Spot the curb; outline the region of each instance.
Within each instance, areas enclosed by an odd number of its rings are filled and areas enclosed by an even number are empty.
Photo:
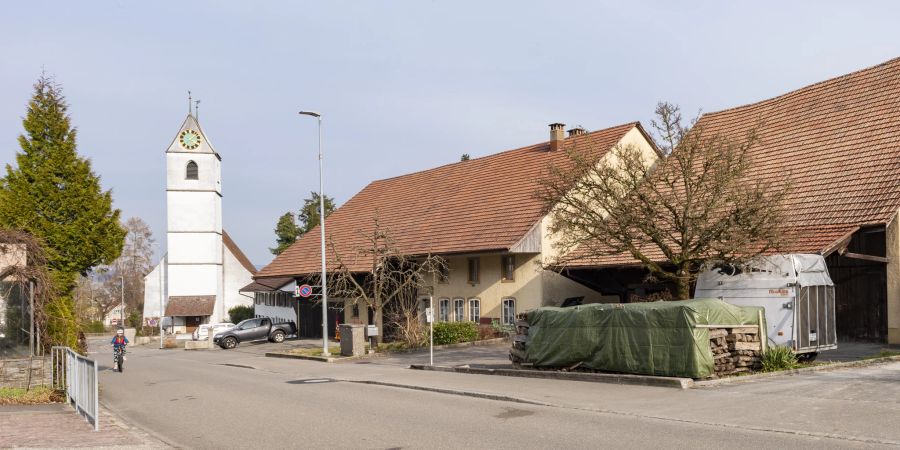
[[[853,368],[864,367],[892,362],[900,361],[900,356],[884,357],[844,362],[830,363],[817,366],[807,367],[782,371],[760,373],[709,380],[699,381],[694,382],[694,388],[701,388],[712,387],[747,381],[751,381],[770,378],[781,377],[849,368]]]
[[[409,349],[406,350],[368,354],[358,356],[336,357],[330,357],[294,354],[279,352],[268,352],[263,355],[269,357],[289,359],[299,359],[330,363],[339,363],[349,361],[372,359],[390,357],[396,354],[402,354],[422,352],[428,352],[428,347]],[[508,338],[496,338],[492,339],[437,346],[432,347],[435,350],[439,350],[470,347],[475,346],[483,346],[499,344],[510,341]]]
[[[667,377],[621,374],[591,373],[545,371],[510,369],[487,369],[464,367],[433,366],[416,364],[410,366],[411,369],[418,370],[462,373],[467,374],[492,375],[574,381],[595,382],[615,384],[634,385],[687,389],[694,387],[694,380],[689,378]]]

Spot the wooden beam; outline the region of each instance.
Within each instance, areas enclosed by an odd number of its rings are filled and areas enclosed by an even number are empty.
[[[849,252],[845,252],[840,255],[847,258],[856,259],[876,262],[883,263],[889,263],[889,258],[877,256],[861,254]]]

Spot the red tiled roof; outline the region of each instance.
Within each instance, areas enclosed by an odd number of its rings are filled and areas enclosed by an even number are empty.
[[[876,66],[811,85],[765,101],[704,115],[696,123],[708,137],[717,134],[738,138],[759,123],[758,132],[761,142],[750,151],[754,162],[748,178],[776,185],[783,183],[789,174],[792,188],[785,200],[788,236],[794,237],[782,251],[786,253],[812,252],[827,253],[834,242],[860,225],[887,223],[900,207],[900,79],[900,57]],[[631,264],[636,261],[626,254],[593,259],[578,260],[573,266]]]
[[[206,295],[202,296],[169,296],[165,311],[165,316],[169,317],[178,316],[208,316],[212,314],[216,299],[215,295]]]
[[[539,181],[551,164],[564,164],[568,159],[564,150],[549,152],[549,141],[539,144],[371,183],[326,219],[327,242],[332,242],[352,271],[368,270],[363,261],[352,261],[356,250],[365,247],[363,234],[372,231],[375,216],[383,228],[389,229],[398,249],[407,254],[448,254],[508,249],[524,236],[542,217],[543,204],[536,196]],[[257,274],[258,278],[314,273],[320,270],[320,239],[318,226],[302,237]],[[597,157],[607,152],[629,131],[640,124],[630,123],[566,139],[563,145],[575,145],[597,152]],[[328,246],[329,265],[334,265],[333,254]]]

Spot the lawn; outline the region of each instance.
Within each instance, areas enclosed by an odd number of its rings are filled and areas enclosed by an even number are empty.
[[[47,387],[37,387],[27,391],[21,388],[0,388],[0,405],[24,405],[35,404],[56,403],[63,402],[64,398],[62,394],[54,390]]]

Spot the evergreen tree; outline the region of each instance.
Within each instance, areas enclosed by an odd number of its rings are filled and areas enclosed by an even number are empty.
[[[304,234],[319,224],[319,204],[320,206],[319,194],[315,192],[311,192],[311,197],[306,199],[298,214],[299,224],[301,232],[300,234]],[[324,197],[324,208],[326,217],[332,213],[335,209],[334,200],[326,195]]]
[[[91,267],[112,262],[118,257],[122,249],[125,232],[119,223],[119,210],[112,208],[111,192],[102,190],[99,177],[92,172],[90,161],[78,155],[76,148],[76,129],[72,128],[61,88],[49,77],[42,75],[34,85],[34,92],[23,121],[25,133],[19,136],[20,151],[16,157],[17,167],[6,166],[7,176],[0,180],[0,226],[23,230],[41,239],[48,255],[48,264],[56,295],[47,306],[48,330],[52,343],[75,347],[75,337],[78,329],[74,313],[72,293],[77,275],[87,273]]]
[[[292,244],[302,235],[306,233],[319,224],[319,194],[311,191],[311,196],[305,200],[297,216],[299,220],[299,225],[295,219],[293,213],[287,212],[279,218],[278,222],[275,229],[277,247],[268,249],[275,255],[278,255],[288,248]],[[334,200],[326,195],[324,198],[324,207],[326,217],[332,213],[335,209]]]
[[[301,232],[300,228],[297,225],[293,213],[287,212],[279,218],[278,222],[275,229],[277,247],[269,249],[272,254],[277,255],[281,253],[296,241]]]

